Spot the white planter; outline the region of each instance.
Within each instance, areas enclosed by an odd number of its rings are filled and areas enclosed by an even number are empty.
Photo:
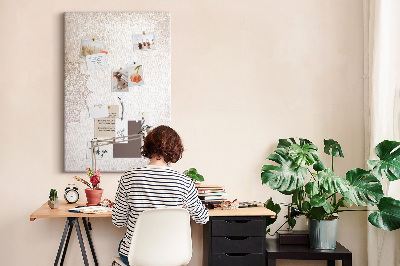
[[[59,208],[60,204],[60,201],[58,199],[54,201],[48,200],[48,204],[51,209],[55,209]]]

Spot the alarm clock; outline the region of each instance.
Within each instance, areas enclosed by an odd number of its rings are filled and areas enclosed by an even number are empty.
[[[75,184],[68,184],[68,185],[65,189],[64,198],[67,202],[68,203],[76,203],[78,201],[79,197],[78,189]]]

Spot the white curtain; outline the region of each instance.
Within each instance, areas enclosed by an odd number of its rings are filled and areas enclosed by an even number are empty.
[[[368,67],[369,82],[366,87],[366,105],[370,108],[366,108],[366,140],[369,160],[375,158],[375,154],[374,147],[384,139],[400,141],[399,121],[400,117],[400,14],[400,0],[364,0],[364,10],[369,15],[365,17],[368,23],[367,40],[370,48],[365,51],[369,54],[364,58],[369,58]],[[400,266],[400,230],[389,232],[376,228],[368,223],[368,266],[387,266],[396,265]],[[384,191],[387,195],[400,200],[400,181],[399,181],[384,184]]]

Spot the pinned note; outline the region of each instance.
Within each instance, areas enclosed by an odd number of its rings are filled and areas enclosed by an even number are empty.
[[[115,137],[119,137],[128,136],[128,120],[126,119],[116,119],[115,122]],[[128,141],[123,141],[125,142],[120,142],[123,143],[128,143]]]
[[[87,55],[86,57],[86,61],[88,70],[108,67],[107,58],[107,54],[103,53],[97,53],[99,54]]]
[[[94,119],[98,118],[102,118],[110,116],[109,115],[109,110],[108,106],[104,105],[100,105],[102,106],[97,106],[89,107],[89,111],[90,117]]]
[[[99,119],[95,119],[95,127],[94,134],[96,138],[111,138],[115,136],[115,118],[97,118]]]

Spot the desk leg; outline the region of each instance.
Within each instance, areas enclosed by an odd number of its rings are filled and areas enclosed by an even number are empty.
[[[61,259],[60,266],[62,266],[64,262],[65,257],[67,250],[70,238],[72,232],[72,228],[73,226],[71,221],[70,220],[69,225],[67,237],[64,248],[63,253]]]
[[[274,259],[268,259],[267,262],[267,266],[276,266],[276,260]]]
[[[62,250],[64,245],[66,235],[68,230],[70,226],[70,221],[71,220],[67,219],[65,226],[64,232],[63,232],[59,247],[58,251],[54,265],[55,266],[59,265],[58,264],[58,263],[61,253]]]
[[[327,266],[335,266],[335,260],[328,260],[327,262]]]
[[[79,225],[78,219],[76,218],[72,218],[72,222],[75,226],[75,227],[79,241],[80,245],[81,251],[83,258],[85,266],[89,266],[87,257],[86,252],[83,241],[81,231]]]
[[[83,222],[86,234],[88,239],[89,245],[91,250],[95,265],[98,266],[97,258],[95,252],[93,245],[93,244],[89,230],[87,222],[85,217],[82,217]]]

